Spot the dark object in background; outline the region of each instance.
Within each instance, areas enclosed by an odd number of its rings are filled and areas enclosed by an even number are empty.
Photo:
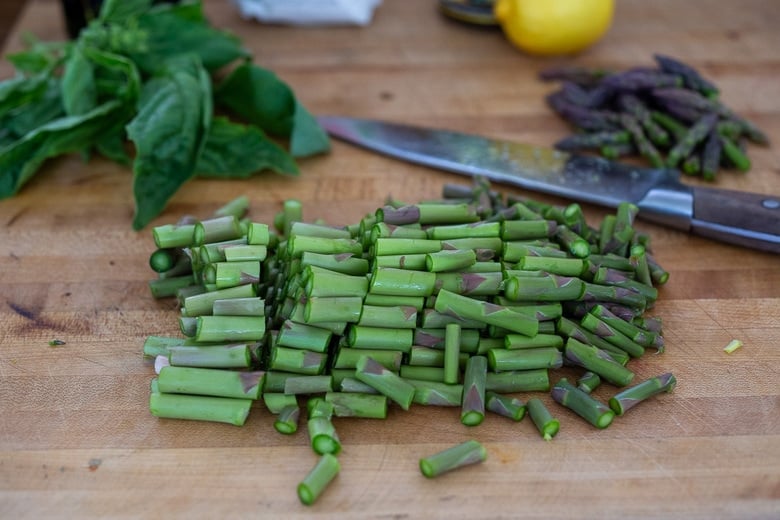
[[[76,38],[82,28],[86,26],[89,21],[96,17],[104,0],[61,0],[68,34],[70,38]],[[152,4],[165,3],[177,3],[179,0],[154,0]]]

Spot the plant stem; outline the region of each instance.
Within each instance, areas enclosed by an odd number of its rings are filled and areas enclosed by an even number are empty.
[[[434,478],[446,472],[454,470],[469,465],[484,462],[487,457],[487,451],[480,443],[475,440],[470,440],[434,454],[420,459],[418,464],[423,475],[428,478]]]
[[[537,398],[531,398],[526,403],[526,409],[534,424],[542,436],[544,440],[549,441],[559,432],[560,425],[559,421],[553,417],[542,401]]]
[[[648,379],[629,388],[627,388],[616,394],[609,401],[609,406],[617,415],[622,416],[627,411],[643,401],[651,397],[664,392],[671,392],[676,385],[676,378],[670,373],[666,373],[659,376]]]
[[[579,389],[572,385],[563,377],[554,386],[552,390],[552,398],[557,402],[573,411],[578,415],[594,426],[601,429],[605,428],[610,425],[614,418],[615,414],[608,406],[595,399],[589,394]]]
[[[340,466],[337,458],[330,454],[325,454],[320,457],[317,463],[298,486],[297,491],[298,497],[302,504],[307,505],[312,505],[336,476],[340,470]]]

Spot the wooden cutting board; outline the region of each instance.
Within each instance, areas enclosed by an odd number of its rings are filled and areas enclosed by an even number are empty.
[[[671,370],[679,381],[676,391],[640,406],[599,432],[543,395],[563,424],[553,442],[543,442],[528,419],[517,424],[492,416],[476,429],[460,425],[457,410],[415,407],[407,413],[393,407],[387,420],[339,420],[337,426],[343,445],[341,474],[312,509],[299,505],[294,488],[316,460],[303,433],[288,437],[275,433],[270,415],[258,405],[244,427],[155,419],[147,410],[152,367],[140,354],[146,335],[177,335],[177,310],[171,302],[152,300],[145,283],[153,276],[146,263],[152,248],[150,229],[132,232],[131,172],[96,158],[87,164],[74,155],[51,161],[14,199],[0,201],[0,518],[177,517],[303,517],[311,513],[341,518],[780,518],[780,348],[780,257],[716,243],[641,222],[640,227],[651,234],[657,258],[672,274],[653,313],[665,320],[666,353],[645,356],[634,364],[638,380]],[[208,1],[206,10],[214,24],[236,32],[253,52],[257,63],[278,72],[312,112],[383,118],[474,132],[548,146],[567,132],[567,128],[544,104],[543,97],[555,87],[536,80],[540,69],[558,62],[624,68],[651,63],[654,51],[680,57],[698,67],[721,87],[724,102],[762,127],[776,144],[768,148],[750,147],[753,169],[747,174],[724,172],[716,185],[780,196],[780,32],[780,9],[774,0],[726,1],[621,0],[611,33],[579,58],[542,60],[519,54],[497,31],[466,26],[440,16],[433,1],[386,0],[369,27],[307,28],[272,27],[242,20],[230,1]],[[253,219],[269,223],[285,198],[302,199],[306,219],[322,218],[333,224],[352,223],[381,204],[388,195],[408,202],[438,196],[444,182],[467,182],[456,176],[404,164],[335,142],[330,155],[303,161],[301,178],[262,175],[244,182],[199,180],[184,187],[154,224],[171,223],[184,214],[206,215],[238,194],[249,195]],[[472,437],[486,444],[486,463],[429,482],[417,471],[418,458]],[[31,1],[5,50],[19,49],[19,35],[29,30],[47,39],[64,38],[58,1]],[[734,337],[745,347],[728,356],[722,349]],[[596,223],[605,211],[588,206],[586,215]],[[4,61],[0,77],[8,78],[12,70]],[[50,348],[53,338],[66,344]]]

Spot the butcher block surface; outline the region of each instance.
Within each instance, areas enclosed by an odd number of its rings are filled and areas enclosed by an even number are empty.
[[[667,351],[632,362],[638,380],[671,371],[679,380],[676,389],[639,406],[599,431],[539,393],[561,422],[561,431],[550,443],[542,440],[528,417],[518,424],[491,414],[480,427],[463,427],[457,410],[415,406],[407,413],[393,405],[386,421],[335,419],[343,447],[340,474],[313,507],[300,505],[294,489],[316,460],[302,428],[296,436],[282,436],[273,429],[273,418],[258,402],[244,426],[156,419],[147,408],[153,365],[140,353],[146,335],[179,335],[176,304],[152,299],[148,289],[151,228],[132,231],[131,171],[97,157],[86,163],[77,155],[53,159],[16,197],[0,201],[0,518],[293,518],[314,515],[337,518],[595,518],[780,519],[780,256],[727,245],[639,221],[636,226],[650,234],[656,259],[672,274],[651,314],[663,318]],[[780,4],[772,0],[722,1],[620,0],[613,29],[599,44],[580,56],[564,59],[531,58],[514,49],[497,30],[473,27],[442,17],[434,1],[385,0],[368,27],[290,28],[242,20],[232,1],[206,1],[210,21],[241,36],[258,64],[276,71],[312,113],[370,117],[441,127],[549,146],[570,131],[544,104],[544,96],[556,87],[537,80],[541,68],[563,63],[621,68],[652,64],[653,52],[677,56],[697,67],[719,86],[726,104],[764,129],[773,145],[748,148],[754,166],[748,173],[722,172],[714,186],[780,196]],[[302,161],[300,178],[264,174],[245,181],[197,180],[184,185],[153,225],[173,222],[184,214],[205,216],[230,199],[246,193],[252,219],[269,223],[287,197],[303,201],[305,220],[323,219],[330,224],[352,224],[390,197],[411,202],[439,196],[444,182],[469,182],[463,177],[398,162],[336,141],[330,154]],[[429,481],[420,474],[417,459],[473,437],[487,447],[487,462]],[[58,1],[29,1],[4,50],[20,49],[20,35],[27,30],[47,39],[65,38]],[[588,220],[597,223],[607,211],[586,205]],[[722,350],[734,338],[745,345],[730,355]],[[615,390],[605,385],[595,393],[604,400]],[[0,77],[9,78],[13,71],[4,60]],[[521,193],[511,187],[496,186],[506,193]]]

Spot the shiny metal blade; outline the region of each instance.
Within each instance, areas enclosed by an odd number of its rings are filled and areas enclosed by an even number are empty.
[[[519,143],[497,140],[469,134],[370,120],[328,116],[317,117],[320,124],[334,137],[403,160],[470,176],[481,175],[494,181],[511,184],[532,190],[614,208],[622,201],[640,203],[652,188],[662,186],[677,190],[682,186],[678,181],[679,173],[673,170],[640,168],[595,157],[573,155],[556,150]]]

